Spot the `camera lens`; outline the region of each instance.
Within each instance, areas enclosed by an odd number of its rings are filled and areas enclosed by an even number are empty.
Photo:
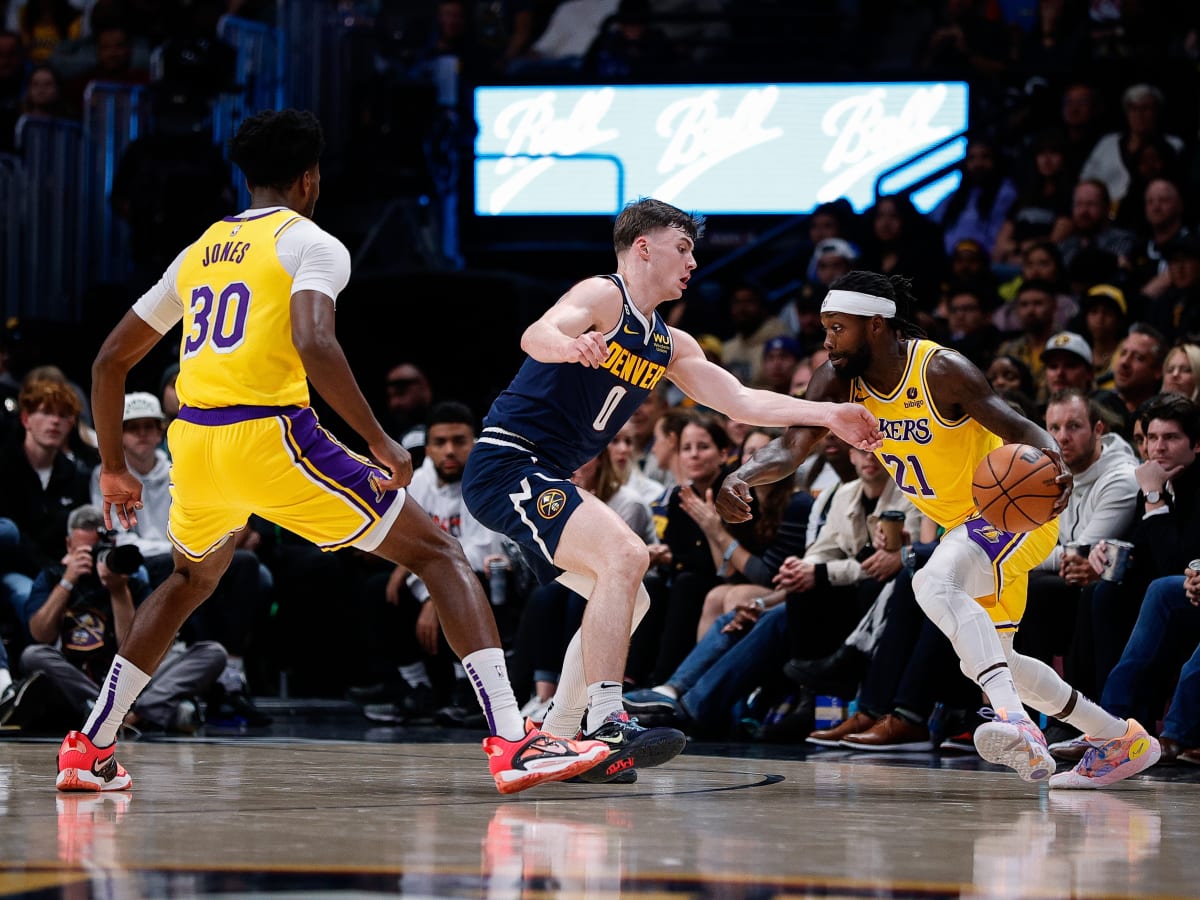
[[[135,544],[117,546],[97,547],[95,557],[97,564],[102,563],[113,573],[126,576],[135,574],[143,562],[142,554]]]

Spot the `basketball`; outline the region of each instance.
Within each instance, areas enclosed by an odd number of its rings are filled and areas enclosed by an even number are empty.
[[[1049,520],[1062,490],[1054,481],[1059,471],[1053,460],[1041,450],[1025,444],[1006,444],[992,451],[980,462],[973,476],[972,497],[981,514],[990,524],[1004,531],[1018,533],[1032,531]]]

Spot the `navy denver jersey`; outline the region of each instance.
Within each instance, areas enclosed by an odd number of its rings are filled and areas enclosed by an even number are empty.
[[[496,399],[484,421],[483,442],[513,446],[529,452],[569,474],[598,454],[662,379],[673,354],[669,329],[655,310],[648,321],[634,306],[619,275],[606,276],[622,291],[622,316],[612,332],[603,335],[608,343],[608,358],[596,369],[577,363],[542,363],[528,357],[508,389]]]

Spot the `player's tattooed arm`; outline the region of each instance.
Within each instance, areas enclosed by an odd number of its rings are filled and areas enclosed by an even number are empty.
[[[1061,451],[1055,439],[1042,427],[1020,414],[994,392],[982,372],[972,363],[955,351],[940,351],[933,356],[925,372],[933,403],[941,417],[953,422],[968,415],[1008,443],[1022,443],[1042,449],[1055,461],[1058,471],[1056,481],[1063,490],[1055,511],[1064,509],[1072,487],[1072,476],[1061,455]]]
[[[750,519],[750,487],[775,482],[793,473],[827,432],[825,428],[810,426],[791,426],[781,436],[759,450],[723,481],[716,503],[718,511],[727,522],[741,522]],[[806,393],[806,399],[824,402],[844,402],[850,399],[849,384],[836,375],[831,365],[827,363],[814,374]]]

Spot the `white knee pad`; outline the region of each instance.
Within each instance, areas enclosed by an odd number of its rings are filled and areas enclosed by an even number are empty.
[[[950,640],[959,658],[962,671],[972,681],[978,683],[981,673],[1005,661],[1005,654],[997,639],[994,624],[980,605],[961,588],[933,572],[923,570],[914,577],[914,592],[918,603],[929,618]]]
[[[651,601],[650,597],[644,583],[640,583],[635,598],[631,629],[631,633],[636,630],[642,620],[650,609]]]

